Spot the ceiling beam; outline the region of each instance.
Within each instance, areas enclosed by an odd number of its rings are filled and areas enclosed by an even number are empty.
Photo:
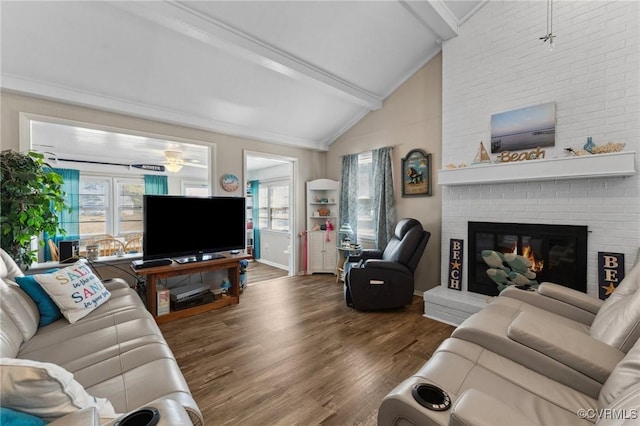
[[[201,13],[181,3],[172,1],[143,2],[131,1],[110,1],[111,5],[186,36],[197,40],[289,77],[307,81],[357,105],[363,106],[370,110],[376,110],[382,107],[382,98],[363,89],[331,73],[292,55],[210,16]]]
[[[418,1],[413,1],[399,0],[402,5],[417,19],[425,26],[436,34],[443,41],[453,38],[457,36],[459,23],[456,17],[444,3],[442,0]]]

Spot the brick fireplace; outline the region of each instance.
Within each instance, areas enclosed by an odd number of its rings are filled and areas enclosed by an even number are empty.
[[[554,16],[563,21],[566,45],[551,52],[541,47],[530,24],[533,15],[544,18],[544,10],[534,2],[487,2],[476,14],[462,25],[458,36],[443,43],[442,75],[442,150],[435,193],[442,196],[440,262],[440,282],[425,292],[425,315],[452,324],[458,324],[494,297],[469,290],[469,267],[465,265],[460,282],[460,291],[447,288],[451,239],[462,240],[464,262],[471,257],[467,222],[495,222],[586,226],[588,231],[585,273],[587,294],[598,298],[598,252],[624,253],[627,270],[637,260],[640,237],[640,178],[636,172],[640,159],[640,118],[637,99],[640,83],[637,12],[638,2],[564,2],[554,12]],[[492,114],[547,102],[556,102],[556,135],[554,147],[547,147],[544,159],[501,164],[471,165],[482,140],[486,147],[490,137],[490,118]],[[571,158],[566,156],[565,148],[582,148],[589,136],[598,145],[613,141],[626,143],[624,151],[614,155],[605,154]],[[590,27],[604,27],[597,44],[592,42]],[[613,54],[610,46],[620,46]]]
[[[638,244],[640,233],[640,216],[637,209],[640,192],[637,176],[627,177],[605,177],[480,184],[441,185],[443,200],[441,253],[441,284],[424,293],[425,316],[456,325],[489,303],[498,293],[495,286],[488,281],[480,282],[484,289],[477,290],[476,276],[486,276],[486,269],[477,271],[469,262],[480,264],[474,247],[479,239],[484,242],[490,239],[494,249],[503,246],[501,251],[511,251],[515,245],[519,254],[523,252],[523,242],[534,240],[534,244],[552,246],[566,254],[572,251],[573,246],[582,253],[569,269],[554,275],[543,274],[536,278],[540,281],[563,281],[562,276],[576,275],[576,282],[566,282],[567,286],[576,288],[598,298],[598,252],[616,252],[625,255],[625,265],[633,265],[638,255]],[[462,240],[464,244],[462,254],[464,266],[460,282],[460,290],[448,289],[450,244],[451,239]],[[582,236],[575,236],[556,242],[554,234],[551,241],[538,241],[540,225],[565,225],[577,228]],[[469,230],[469,222],[515,224],[519,230],[505,230],[497,232],[498,236],[488,236],[491,232],[481,232],[480,237]],[[559,260],[540,254],[547,267]],[[492,167],[503,169],[498,165],[484,167],[484,174],[488,175]],[[557,228],[553,226],[548,229],[555,233]]]
[[[522,182],[503,179],[501,183],[463,183],[440,186],[443,196],[441,255],[441,285],[424,292],[425,316],[455,325],[459,324],[470,315],[480,310],[498,294],[495,287],[479,291],[474,288],[476,275],[486,276],[486,269],[479,272],[474,270],[469,263],[472,259],[478,264],[474,246],[479,236],[469,234],[469,222],[476,222],[516,224],[524,233],[511,230],[501,231],[504,250],[509,251],[516,245],[519,254],[523,249],[523,239],[539,236],[540,225],[565,225],[579,229],[582,235],[587,234],[588,238],[580,238],[573,243],[566,241],[535,242],[563,247],[564,252],[571,252],[570,247],[574,244],[585,252],[584,258],[560,275],[576,275],[580,284],[579,290],[598,298],[598,252],[616,252],[625,255],[625,265],[633,265],[637,257],[640,232],[640,218],[637,207],[640,197],[639,180],[636,175],[627,177],[604,177],[584,178],[529,181]],[[464,244],[462,254],[464,266],[460,282],[460,291],[448,288],[450,239],[462,240]],[[500,173],[507,168],[500,165],[481,166],[484,179],[493,179],[493,173]],[[540,278],[547,281],[563,281],[559,276],[548,276],[543,274]],[[557,260],[542,255],[544,262],[548,266]],[[482,236],[483,241],[490,237],[494,242],[494,237]],[[602,166],[595,169],[601,172]],[[568,283],[570,287],[578,284]],[[551,227],[553,233],[557,228]]]

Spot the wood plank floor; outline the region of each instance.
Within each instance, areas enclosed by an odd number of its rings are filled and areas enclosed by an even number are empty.
[[[278,268],[268,265],[264,263],[252,260],[249,263],[247,270],[247,281],[249,285],[254,283],[258,283],[276,278],[280,278],[288,276],[288,271],[283,269]]]
[[[362,313],[346,307],[343,301],[342,284],[336,284],[334,275],[313,275],[301,277],[287,277],[249,286],[242,294],[240,304],[161,325],[164,335],[173,351],[208,425],[376,425],[378,407],[386,394],[398,384],[413,373],[426,361],[441,342],[451,334],[453,327],[422,317],[422,299],[415,296],[413,305],[397,311]]]

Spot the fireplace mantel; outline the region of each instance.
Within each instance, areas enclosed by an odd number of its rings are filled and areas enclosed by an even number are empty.
[[[551,180],[561,180],[583,178],[616,177],[630,176],[635,174],[635,152],[627,151],[612,153],[525,161],[494,164],[480,164],[462,168],[438,170],[438,184],[446,186],[483,184],[486,183],[498,183]]]

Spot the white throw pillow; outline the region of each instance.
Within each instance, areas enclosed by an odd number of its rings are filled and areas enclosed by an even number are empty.
[[[0,406],[6,407],[37,416],[49,422],[65,415],[85,408],[94,407],[98,410],[101,418],[110,419],[118,417],[112,405],[106,398],[97,398],[88,394],[80,383],[75,380],[70,372],[59,366],[54,364],[23,359],[7,358],[0,358],[0,382],[2,391],[0,395]]]
[[[80,261],[70,266],[53,273],[35,275],[35,279],[49,295],[70,323],[74,323],[87,315],[110,298],[111,294],[104,286],[101,281],[92,271],[89,265]]]

